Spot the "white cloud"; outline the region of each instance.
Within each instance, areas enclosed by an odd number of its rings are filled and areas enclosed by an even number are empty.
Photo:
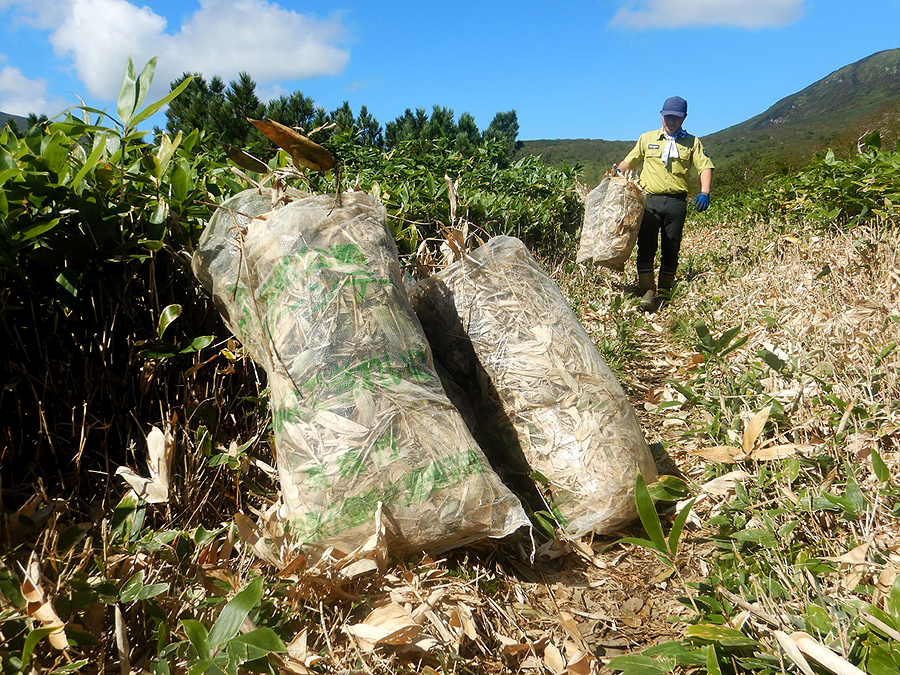
[[[0,65],[0,111],[25,117],[30,113],[53,115],[65,107],[61,100],[48,98],[46,81],[42,79],[33,80],[26,77],[19,68],[7,65]]]
[[[85,84],[90,95],[109,100],[117,98],[127,60],[130,56],[138,72],[152,56],[159,56],[154,84],[156,97],[167,91],[170,82],[185,72],[201,72],[207,79],[217,74],[227,81],[237,77],[240,72],[247,72],[260,84],[341,73],[349,59],[349,52],[340,45],[346,31],[337,16],[324,19],[291,11],[265,0],[200,0],[198,9],[187,17],[181,26],[169,26],[166,18],[148,7],[120,0],[0,0],[0,7],[12,5],[19,9],[19,19],[50,31],[49,40],[58,56],[69,59],[76,75]]]
[[[186,65],[185,69],[231,77],[242,71],[247,72],[260,82],[267,82],[339,74],[349,61],[349,52],[334,45],[343,36],[344,28],[336,18],[322,20],[287,10],[263,0],[201,0],[201,8],[184,23],[179,34],[171,38],[168,45],[171,58],[179,60]]]
[[[132,57],[138,70],[152,56],[166,26],[166,20],[146,7],[139,8],[123,0],[72,0],[68,5],[68,11],[59,27],[50,35],[50,41],[58,55],[69,57],[79,78],[86,86],[90,94],[114,100],[120,87],[127,58]]]
[[[611,25],[629,28],[672,28],[690,26],[730,26],[751,29],[782,27],[797,21],[803,14],[803,0],[634,0],[619,9],[611,21]]]

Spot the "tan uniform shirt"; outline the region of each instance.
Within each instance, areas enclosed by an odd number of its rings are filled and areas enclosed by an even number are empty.
[[[661,159],[666,140],[664,128],[658,130],[647,132],[641,135],[634,147],[624,160],[635,170],[642,161],[639,182],[647,194],[686,194],[689,190],[688,177],[691,167],[695,168],[698,174],[706,169],[714,169],[713,163],[707,155],[699,138],[690,134],[676,139],[679,157],[671,157],[665,165]]]

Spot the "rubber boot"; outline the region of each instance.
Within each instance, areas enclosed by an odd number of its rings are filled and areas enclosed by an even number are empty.
[[[658,283],[658,299],[661,304],[670,300],[675,279],[675,275],[670,273],[660,272]]]
[[[639,293],[641,296],[640,305],[640,309],[647,312],[653,312],[656,307],[656,286],[653,272],[638,274]]]

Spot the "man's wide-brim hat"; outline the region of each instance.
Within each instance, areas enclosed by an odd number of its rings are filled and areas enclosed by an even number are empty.
[[[680,97],[677,96],[666,99],[661,111],[662,116],[671,115],[682,117],[686,117],[687,113],[687,101]]]

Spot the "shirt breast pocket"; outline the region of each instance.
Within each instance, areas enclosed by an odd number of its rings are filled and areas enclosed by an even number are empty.
[[[678,144],[678,151],[679,155],[677,159],[674,160],[681,169],[685,171],[689,170],[692,165],[693,149],[692,147],[688,147]]]

